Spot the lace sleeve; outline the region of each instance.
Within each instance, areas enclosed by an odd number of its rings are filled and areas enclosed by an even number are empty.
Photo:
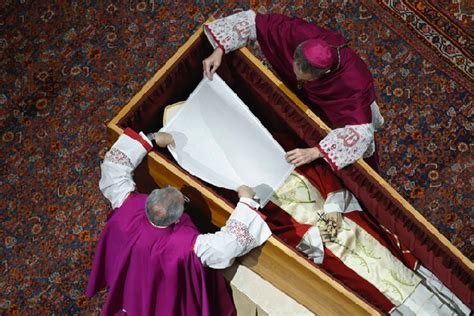
[[[103,162],[101,165],[101,178],[99,182],[99,188],[106,198],[111,202],[112,208],[120,207],[129,193],[135,190],[135,183],[133,180],[133,171],[143,159],[147,152],[152,149],[151,144],[143,133],[137,133],[130,129],[126,129],[112,147],[106,154]]]
[[[348,165],[353,163],[359,159],[369,157],[373,154],[375,149],[374,138],[374,129],[372,124],[363,124],[359,125],[352,125],[333,130],[319,143],[318,147],[323,155],[325,160],[330,164],[333,169],[337,170],[343,168]]]
[[[196,254],[204,265],[212,268],[221,269],[225,268],[231,265],[236,257],[244,255],[254,248],[260,245],[271,236],[271,232],[267,225],[260,215],[252,208],[256,207],[249,201],[243,202],[242,198],[223,228],[214,234],[209,234],[199,235],[196,241],[194,249]]]
[[[233,51],[246,46],[249,40],[256,40],[255,12],[249,10],[234,14],[224,18],[222,18],[208,24],[204,25],[204,30],[207,37],[213,47],[215,48],[219,47],[223,49],[225,53]]]

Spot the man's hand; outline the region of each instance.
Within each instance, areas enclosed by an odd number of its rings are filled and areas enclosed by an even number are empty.
[[[155,135],[154,139],[158,146],[163,148],[169,145],[170,145],[174,148],[175,147],[175,143],[173,138],[171,134],[164,132],[158,132],[153,135]]]
[[[209,80],[212,80],[213,75],[221,64],[224,53],[222,49],[219,47],[214,50],[214,51],[210,56],[203,60],[203,69],[204,73]]]
[[[248,198],[253,199],[256,193],[254,192],[252,188],[251,188],[246,185],[242,185],[238,187],[237,190],[239,198],[245,197]]]
[[[326,213],[324,217],[325,221],[325,225],[322,227],[320,229],[321,236],[324,242],[333,241],[337,235],[337,233],[340,228],[342,224],[342,214],[339,212],[332,212],[330,213]]]
[[[299,148],[292,150],[286,153],[286,158],[287,162],[293,164],[297,167],[311,162],[317,159],[322,157],[322,155],[317,147],[312,147],[314,148],[307,148],[303,149]]]

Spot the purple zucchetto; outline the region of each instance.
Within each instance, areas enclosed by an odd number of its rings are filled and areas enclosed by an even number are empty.
[[[317,68],[324,69],[330,67],[337,62],[337,52],[336,48],[331,46],[323,40],[317,39],[312,39],[305,42],[303,46],[303,54],[307,61],[312,65]]]

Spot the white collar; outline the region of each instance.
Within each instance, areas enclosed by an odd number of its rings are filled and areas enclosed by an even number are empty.
[[[168,227],[171,225],[165,226],[160,226],[156,225],[153,223],[152,223],[150,219],[148,219],[149,223],[153,226],[157,228],[163,229]],[[177,224],[180,220],[179,218],[177,221],[172,224]]]
[[[157,228],[159,228],[164,229],[162,228],[166,228],[169,226],[160,226],[156,225],[149,220],[149,223],[153,226]]]

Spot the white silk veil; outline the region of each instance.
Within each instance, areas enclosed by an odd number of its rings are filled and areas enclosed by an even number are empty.
[[[179,165],[190,173],[215,186],[234,190],[243,184],[253,187],[263,207],[274,193],[278,189],[293,170],[294,166],[286,162],[284,149],[276,142],[268,131],[242,101],[218,75],[214,74],[212,81],[204,78],[190,96],[177,111],[169,111],[172,115],[161,130],[172,134],[176,144],[176,148],[168,148]]]

